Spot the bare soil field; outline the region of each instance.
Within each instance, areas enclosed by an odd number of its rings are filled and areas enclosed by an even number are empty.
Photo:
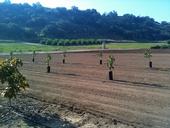
[[[107,119],[117,120],[122,123],[135,127],[150,128],[170,128],[170,55],[170,51],[154,51],[152,59],[153,63],[153,69],[148,69],[148,60],[144,59],[142,50],[137,51],[124,51],[108,52],[104,53],[104,64],[99,66],[99,57],[97,56],[98,52],[67,53],[66,60],[66,64],[62,64],[62,54],[52,54],[51,73],[46,73],[45,54],[36,54],[35,63],[31,63],[32,57],[31,55],[18,55],[18,57],[23,59],[24,63],[22,70],[23,74],[27,77],[31,88],[27,92],[29,96],[51,103],[59,103],[72,108],[73,112],[78,109],[92,114],[98,117],[109,118]],[[108,70],[106,65],[107,59],[110,54],[115,56],[116,62],[114,73],[114,81],[108,81]]]

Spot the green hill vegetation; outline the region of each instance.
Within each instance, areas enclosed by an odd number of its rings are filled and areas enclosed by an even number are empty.
[[[16,40],[34,42],[38,43],[50,39],[52,43],[56,43],[60,45],[64,42],[58,42],[57,39],[75,39],[70,43],[64,43],[68,45],[77,44],[77,42],[81,42],[80,39],[103,39],[124,40],[147,41],[167,40],[170,39],[170,23],[164,21],[160,23],[155,21],[153,18],[147,17],[143,17],[135,16],[131,14],[126,14],[122,16],[118,15],[116,11],[111,12],[106,14],[101,14],[94,9],[80,10],[76,7],[69,9],[63,7],[57,8],[50,8],[44,7],[39,3],[31,5],[27,4],[28,3],[22,4],[12,4],[9,0],[6,2],[0,3],[0,39],[7,40]],[[91,42],[96,43],[96,41],[89,41]],[[87,40],[83,42],[87,42]],[[88,40],[89,45],[90,44]],[[100,42],[97,43],[100,44]]]

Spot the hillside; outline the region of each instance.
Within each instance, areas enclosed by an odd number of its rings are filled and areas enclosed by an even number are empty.
[[[80,10],[76,7],[72,7],[72,9],[61,8],[48,8],[44,7],[39,3],[31,5],[25,3],[25,4],[0,3],[0,39],[17,40],[36,42],[40,42],[41,39],[46,38],[72,39],[89,38],[103,39],[126,40],[149,41],[161,40],[165,40],[170,39],[170,23],[164,21],[160,23],[155,21],[154,19],[147,16],[143,17],[135,16],[131,14],[126,14],[120,17],[115,10],[107,14],[101,14],[94,9]]]

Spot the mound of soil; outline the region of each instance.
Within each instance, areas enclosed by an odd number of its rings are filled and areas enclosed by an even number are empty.
[[[95,116],[91,114],[81,111],[78,112],[72,111],[68,108],[62,105],[56,104],[51,104],[44,102],[28,97],[21,95],[15,100],[13,102],[11,107],[8,107],[8,102],[4,99],[0,98],[1,105],[0,106],[0,122],[1,128],[31,128],[78,128],[76,127],[83,128],[106,128],[104,127],[111,128],[132,128],[132,126],[125,125],[120,123],[115,120],[111,120],[100,117]]]

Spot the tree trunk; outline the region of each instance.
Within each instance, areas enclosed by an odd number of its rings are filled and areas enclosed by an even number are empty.
[[[8,105],[9,109],[10,114],[11,113],[12,107],[12,101],[10,97],[9,99]]]
[[[65,59],[63,59],[63,64],[65,64]]]
[[[152,68],[152,61],[149,61],[149,67]]]
[[[47,66],[47,73],[50,73],[50,66]]]
[[[100,60],[100,65],[102,65],[102,60]]]
[[[36,60],[33,58],[32,61],[33,62]]]
[[[113,80],[113,71],[109,71],[109,80]]]
[[[9,97],[9,108],[11,108],[12,102],[11,104],[11,99]]]

